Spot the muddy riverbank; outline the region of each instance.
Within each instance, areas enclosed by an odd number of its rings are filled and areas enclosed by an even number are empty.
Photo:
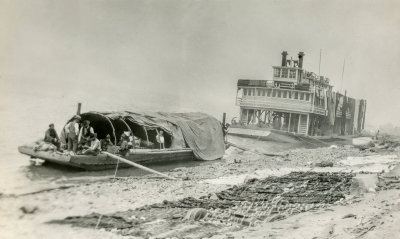
[[[393,183],[397,178],[394,168],[400,162],[397,148],[373,152],[348,146],[338,146],[313,149],[297,149],[280,152],[280,156],[271,157],[255,152],[244,151],[236,148],[229,148],[223,160],[193,167],[179,167],[165,172],[169,175],[180,179],[175,181],[168,180],[151,175],[132,177],[106,177],[96,180],[58,180],[51,190],[23,195],[1,195],[0,200],[0,227],[5,238],[48,238],[48,235],[54,235],[58,238],[143,238],[155,236],[164,237],[208,237],[220,235],[221,238],[234,237],[242,238],[243,231],[261,232],[265,225],[276,225],[301,216],[312,214],[317,217],[319,212],[325,212],[340,205],[344,207],[352,207],[356,197],[364,200],[363,194],[389,194],[388,199],[398,192]],[[369,187],[365,178],[357,175],[376,175],[382,185]],[[191,216],[206,214],[199,220],[184,220],[190,210],[199,209]],[[391,178],[387,175],[383,178],[391,183],[380,180],[382,171],[394,172]],[[318,167],[320,162],[331,162],[333,167]],[[359,164],[348,164],[349,157]],[[394,208],[396,202],[388,201]],[[273,237],[281,238],[279,233]],[[317,186],[312,182],[320,182]],[[257,198],[264,199],[257,202]]]

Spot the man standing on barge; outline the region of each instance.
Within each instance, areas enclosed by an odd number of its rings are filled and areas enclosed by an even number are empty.
[[[164,140],[163,131],[161,130],[159,131],[157,131],[157,133],[156,140],[159,145],[160,150],[161,149],[165,149]]]
[[[90,135],[94,134],[94,130],[93,129],[90,125],[90,121],[89,120],[85,120],[84,119],[83,124],[79,132],[78,141],[78,146],[79,148],[82,147],[87,144],[90,144]]]
[[[81,119],[82,118],[78,115],[76,115],[71,122],[70,122],[65,126],[65,130],[67,134],[68,142],[68,150],[73,152],[76,153],[78,148],[78,144],[79,126],[79,122]]]

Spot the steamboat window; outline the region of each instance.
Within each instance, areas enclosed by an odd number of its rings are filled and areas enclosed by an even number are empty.
[[[287,92],[286,91],[282,92],[283,94],[283,98],[286,98],[287,96]]]
[[[288,98],[291,98],[291,92],[289,90],[288,94]]]
[[[304,100],[304,93],[300,93],[300,100]]]
[[[265,96],[266,95],[266,91],[264,90],[262,90],[262,96]]]
[[[272,96],[275,97],[276,97],[276,92],[277,94],[276,89],[274,92],[273,90]]]
[[[281,98],[281,91],[278,91],[278,97]]]
[[[288,69],[282,69],[282,76],[280,77],[284,78],[287,78],[288,76]]]
[[[289,78],[295,78],[296,76],[296,70],[294,69],[290,69],[289,76]]]
[[[271,97],[271,90],[269,88],[267,91],[267,96],[270,97]]]
[[[282,71],[278,68],[275,68],[274,71],[274,77],[280,77],[280,72]]]
[[[306,101],[309,101],[310,99],[310,95],[308,94],[306,94]]]
[[[261,90],[259,89],[257,89],[257,93],[259,93],[256,95],[261,96]]]
[[[247,89],[243,89],[243,92],[244,96],[247,96]]]
[[[298,99],[298,92],[295,92],[294,95],[294,99]]]

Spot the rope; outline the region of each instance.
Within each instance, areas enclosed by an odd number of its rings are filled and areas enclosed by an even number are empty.
[[[115,180],[118,168],[120,160],[118,159],[115,171],[114,176],[113,180],[114,179]]]
[[[101,214],[99,218],[95,227],[95,231],[97,229],[100,223],[101,219],[103,215]]]

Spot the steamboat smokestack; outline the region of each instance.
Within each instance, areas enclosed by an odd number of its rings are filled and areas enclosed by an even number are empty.
[[[299,60],[298,65],[299,68],[302,68],[303,64],[303,59],[305,55],[304,52],[299,52],[298,55]]]
[[[283,51],[282,54],[282,66],[286,66],[287,62],[287,55],[288,55],[287,51]]]

